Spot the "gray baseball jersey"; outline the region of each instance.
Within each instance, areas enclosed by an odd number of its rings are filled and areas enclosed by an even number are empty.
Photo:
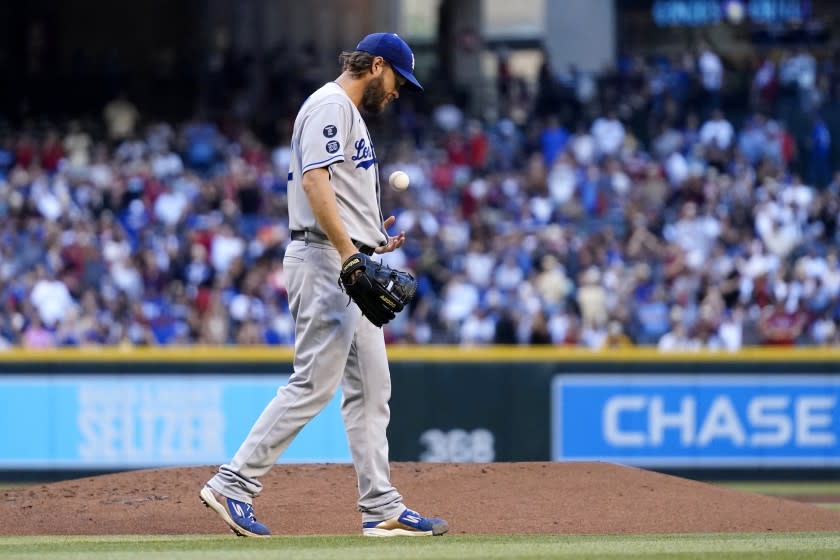
[[[330,173],[330,181],[334,189],[340,217],[352,239],[374,247],[385,243],[388,239],[382,228],[382,216],[379,204],[379,170],[369,132],[361,114],[342,88],[336,82],[329,82],[316,91],[304,102],[295,121],[292,137],[292,155],[290,168],[289,197],[290,230],[312,230],[321,232],[302,186],[303,173],[312,169],[326,167]]]

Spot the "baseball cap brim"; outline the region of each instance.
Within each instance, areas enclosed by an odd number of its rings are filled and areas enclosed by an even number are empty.
[[[413,90],[418,91],[424,91],[424,89],[412,72],[406,70],[394,64],[389,61],[389,63],[396,72],[406,80],[406,86]]]

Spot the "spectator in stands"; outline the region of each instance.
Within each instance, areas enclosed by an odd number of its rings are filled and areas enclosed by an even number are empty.
[[[610,320],[607,326],[607,334],[602,347],[606,349],[621,348],[628,348],[633,346],[633,343],[629,336],[625,335],[623,324],[617,320]]]
[[[107,103],[103,110],[103,116],[107,126],[109,139],[113,142],[119,142],[128,139],[134,135],[140,116],[138,109],[128,98],[125,92],[121,92],[113,99]]]
[[[831,134],[825,121],[819,114],[815,114],[812,120],[812,124],[809,135],[807,139],[807,146],[809,177],[811,184],[818,188],[823,188],[829,183],[831,174],[830,165],[831,143]]]
[[[35,280],[29,298],[37,313],[38,323],[33,322],[34,335],[36,339],[41,340],[44,327],[53,327],[63,320],[75,303],[65,284],[56,278],[54,273],[50,272],[40,265],[35,272]]]
[[[729,121],[725,119],[723,112],[719,109],[714,109],[711,114],[711,118],[704,123],[700,129],[699,134],[699,139],[705,149],[705,158],[710,164],[714,165],[721,171],[725,171],[727,163],[731,155],[730,150],[733,144],[735,134],[733,126]]]
[[[51,331],[44,327],[38,314],[32,314],[30,325],[27,325],[23,332],[22,343],[24,347],[35,349],[43,349],[55,346],[55,337]]]
[[[604,116],[596,118],[591,127],[591,133],[594,140],[595,148],[596,153],[600,156],[616,156],[624,143],[625,133],[624,126],[618,118],[616,110],[611,107]]]
[[[721,91],[723,87],[724,73],[723,65],[719,56],[710,48],[708,44],[702,43],[700,46],[697,61],[704,97],[703,102],[706,113],[716,110],[720,107],[721,99]]]
[[[584,328],[597,329],[605,326],[607,320],[606,293],[601,283],[601,275],[600,271],[597,267],[593,266],[582,273],[577,294],[577,302],[581,312],[581,319]]]
[[[570,138],[570,134],[562,125],[557,115],[550,115],[540,137],[540,144],[544,162],[547,168],[551,168],[558,156],[565,150]]]
[[[806,317],[797,305],[791,306],[785,305],[784,298],[785,293],[777,295],[773,294],[769,303],[762,309],[758,324],[759,333],[761,337],[761,344],[775,346],[793,346],[804,331],[806,324]]]

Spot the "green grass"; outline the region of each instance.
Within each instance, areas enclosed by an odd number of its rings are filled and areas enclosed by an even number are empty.
[[[19,482],[21,483],[11,482],[0,482],[0,490],[4,490],[21,488],[32,485],[31,483]]]
[[[788,495],[817,495],[821,494],[828,495],[836,495],[840,494],[840,482],[724,482],[715,484],[734,489],[755,493],[781,496]]]
[[[781,497],[794,497],[798,495],[809,495],[840,496],[840,482],[722,482],[717,485],[748,492]],[[826,501],[825,503],[815,502],[809,502],[813,505],[829,509],[840,509],[840,502],[832,501]]]
[[[801,533],[797,534],[718,534],[651,536],[448,536],[440,538],[398,539],[368,539],[361,537],[279,537],[261,540],[217,536],[145,537],[0,537],[0,557],[4,560],[134,560],[147,558],[185,560],[267,560],[292,558],[298,560],[404,560],[553,559],[695,559],[711,558],[720,559],[790,560],[840,558],[840,533]]]

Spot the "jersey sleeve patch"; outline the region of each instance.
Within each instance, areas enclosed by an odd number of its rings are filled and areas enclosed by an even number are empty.
[[[312,109],[303,127],[300,139],[302,168],[303,172],[320,167],[326,167],[346,160],[343,148],[348,126],[344,108],[341,104],[333,102],[326,102]]]

